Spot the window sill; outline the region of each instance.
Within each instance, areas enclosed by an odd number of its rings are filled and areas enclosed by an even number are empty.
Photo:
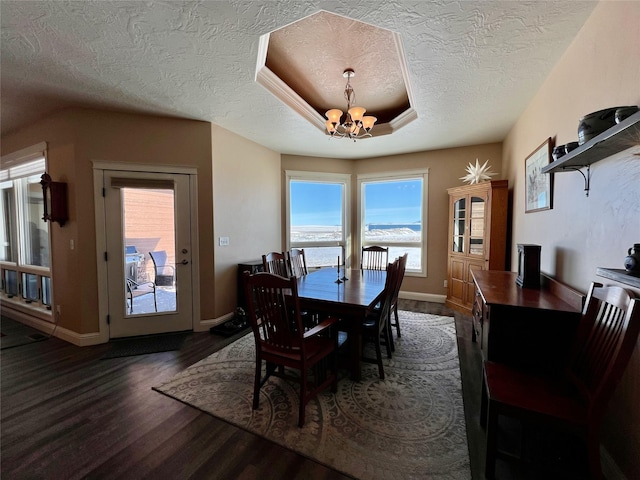
[[[2,304],[2,309],[9,309],[18,311],[36,318],[50,322],[53,322],[53,318],[52,311],[41,305],[31,303],[31,304],[25,302],[22,298],[16,297],[11,297],[5,294],[1,294],[0,297]]]

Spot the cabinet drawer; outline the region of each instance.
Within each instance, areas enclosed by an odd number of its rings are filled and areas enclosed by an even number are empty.
[[[480,294],[476,288],[472,309],[472,341],[476,342],[478,338],[482,339],[482,330],[484,315],[485,308],[484,303]]]

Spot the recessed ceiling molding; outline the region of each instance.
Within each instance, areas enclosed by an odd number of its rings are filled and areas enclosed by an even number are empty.
[[[384,124],[385,127],[389,127],[391,131],[389,133],[396,131],[417,119],[418,118],[418,114],[413,108],[409,108],[397,116],[392,120],[386,124]]]
[[[263,66],[256,73],[255,81],[261,85],[274,95],[287,106],[299,114],[317,128],[323,132],[325,129],[325,119],[302,98],[267,67]]]
[[[372,132],[374,137],[391,134],[416,119],[417,115],[401,38],[399,33],[326,11],[320,11],[260,36],[257,56],[255,80],[282,102],[327,135],[324,112],[341,106],[341,99],[335,97],[337,93],[342,93],[341,87],[336,87],[333,82],[342,76],[338,74],[332,77],[332,72],[352,68],[363,72],[358,82],[369,82],[364,86],[358,85],[358,92],[368,92],[368,98],[361,102],[366,104],[370,114],[379,118]],[[341,31],[340,44],[349,43],[344,35],[359,34],[359,41],[352,44],[358,47],[342,56],[322,54],[326,37]],[[376,55],[368,55],[366,51],[358,51],[363,42],[366,48],[375,50]],[[320,52],[315,56],[308,54],[315,51]],[[326,75],[318,75],[318,70]]]

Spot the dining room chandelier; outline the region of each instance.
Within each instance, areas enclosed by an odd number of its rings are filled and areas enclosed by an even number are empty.
[[[355,102],[355,93],[353,88],[350,83],[350,79],[355,76],[355,71],[351,68],[344,70],[343,75],[347,80],[344,92],[344,96],[347,102],[347,112],[344,122],[340,122],[344,112],[339,109],[331,109],[327,111],[325,115],[328,120],[325,122],[327,130],[331,137],[344,138],[352,139],[354,142],[358,139],[372,136],[370,132],[378,118],[371,116],[364,116],[366,109],[362,107],[352,106]]]

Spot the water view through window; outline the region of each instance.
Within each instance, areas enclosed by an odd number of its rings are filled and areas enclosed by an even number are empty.
[[[363,245],[377,245],[389,247],[389,261],[408,252],[407,265],[407,270],[421,270],[422,250],[423,178],[410,178],[408,179],[363,181],[361,185],[363,229]]]
[[[303,181],[291,180],[290,185],[290,242],[292,246],[305,249],[305,256],[309,267],[336,265],[339,255],[344,260],[345,233],[344,228],[344,185],[340,183]]]
[[[389,247],[389,260],[409,252],[407,269],[420,271],[421,267],[422,255],[423,177],[396,180],[387,180],[362,182],[362,234],[363,244],[374,244]],[[289,184],[290,192],[290,243],[292,247],[304,248],[309,266],[319,266],[336,265],[338,255],[344,260],[345,232],[345,185],[341,183],[291,180]]]

